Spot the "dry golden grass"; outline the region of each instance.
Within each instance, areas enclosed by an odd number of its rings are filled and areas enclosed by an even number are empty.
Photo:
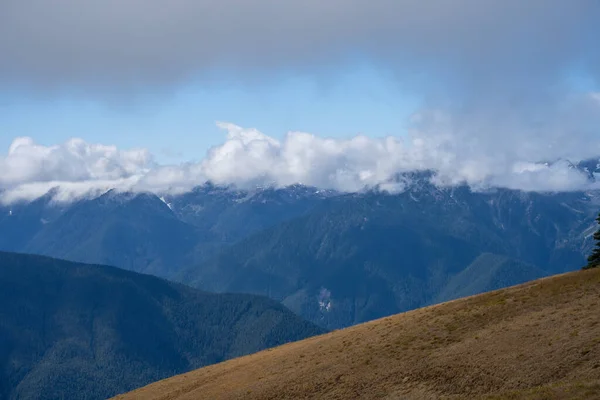
[[[374,321],[197,370],[159,382],[118,397],[122,400],[145,399],[401,399],[600,399],[600,269],[561,275],[502,290],[438,305]]]

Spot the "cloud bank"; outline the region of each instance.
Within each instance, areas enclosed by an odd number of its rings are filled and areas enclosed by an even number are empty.
[[[0,86],[22,85],[37,90],[64,88],[91,91],[147,89],[152,86],[167,86],[193,79],[213,80],[217,71],[243,80],[271,76],[274,72],[290,70],[312,73],[362,57],[393,71],[404,84],[413,84],[421,92],[427,89],[476,94],[512,93],[524,97],[529,93],[556,90],[550,87],[574,69],[595,79],[600,77],[600,48],[597,44],[600,2],[593,0],[453,0],[283,0],[172,0],[167,3],[161,0],[2,0],[0,4]]]
[[[144,149],[137,149],[122,151],[113,146],[87,143],[81,139],[72,139],[60,145],[46,146],[36,144],[30,137],[20,137],[13,140],[6,156],[0,156],[0,189],[4,190],[0,197],[3,202],[11,202],[21,199],[30,200],[43,195],[53,188],[58,186],[57,199],[65,201],[114,187],[125,189],[132,186],[137,180],[155,166],[148,151]]]
[[[572,162],[600,157],[600,136],[594,134],[591,115],[598,118],[600,106],[595,94],[577,100],[565,107],[565,114],[549,119],[532,131],[512,131],[510,121],[498,124],[494,131],[482,136],[476,135],[477,125],[468,126],[439,111],[422,112],[414,116],[413,129],[408,137],[371,138],[361,135],[348,139],[329,139],[302,132],[289,132],[281,142],[255,129],[246,129],[230,123],[217,123],[227,135],[224,143],[211,149],[201,162],[166,166],[156,164],[148,152],[142,149],[120,150],[112,146],[86,143],[80,139],[73,139],[63,144],[49,147],[36,144],[29,138],[16,138],[5,157],[0,156],[0,201],[7,203],[39,197],[55,187],[60,187],[54,197],[60,201],[67,201],[84,196],[95,195],[112,188],[120,190],[149,191],[160,193],[181,193],[207,181],[244,188],[260,185],[286,186],[297,183],[348,192],[359,191],[369,186],[391,191],[401,191],[404,184],[393,179],[399,174],[420,170],[434,170],[436,174],[433,180],[438,185],[468,184],[475,188],[499,187],[532,191],[567,191],[597,188],[584,173],[573,167]]]

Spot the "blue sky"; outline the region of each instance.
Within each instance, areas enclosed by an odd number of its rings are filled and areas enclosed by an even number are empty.
[[[59,144],[75,136],[92,143],[113,144],[120,148],[147,147],[161,164],[197,160],[204,157],[208,148],[223,143],[225,134],[215,126],[216,121],[231,122],[244,127],[256,128],[273,137],[280,138],[291,130],[310,132],[320,136],[341,138],[362,134],[377,137],[404,134],[408,118],[418,107],[421,101],[416,94],[404,91],[392,76],[366,63],[341,67],[326,83],[309,75],[288,75],[267,83],[228,84],[224,81],[209,85],[196,81],[164,92],[154,92],[137,96],[123,104],[115,104],[108,100],[75,95],[33,96],[28,92],[4,94],[0,109],[0,146],[5,153],[16,136],[29,136],[42,145]]]

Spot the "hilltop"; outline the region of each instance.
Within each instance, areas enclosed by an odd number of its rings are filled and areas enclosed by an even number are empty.
[[[207,293],[151,276],[126,271],[111,267],[79,264],[45,257],[0,252],[0,399],[103,399],[176,374],[323,332],[323,330],[301,319],[273,300],[253,295]]]
[[[427,399],[450,398],[513,399],[591,399],[600,397],[600,269],[565,274],[392,316],[215,365],[162,381],[116,398],[120,400],[141,399],[281,399],[304,398],[335,399]]]

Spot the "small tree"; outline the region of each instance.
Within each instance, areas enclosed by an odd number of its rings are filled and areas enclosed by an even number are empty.
[[[589,269],[593,268],[600,267],[600,228],[593,236],[594,240],[596,241],[596,245],[591,255],[587,258],[588,264],[583,269]],[[596,220],[600,225],[600,213]]]

